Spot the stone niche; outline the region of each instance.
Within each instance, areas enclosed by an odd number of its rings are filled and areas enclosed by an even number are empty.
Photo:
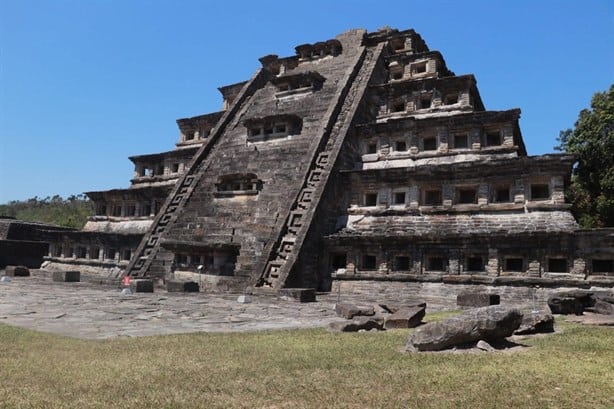
[[[315,91],[321,89],[325,79],[318,73],[314,71],[292,74],[285,74],[277,76],[271,79],[271,83],[276,86],[277,90],[276,97],[281,98],[293,95]]]
[[[171,251],[174,255],[172,273],[180,272],[200,275],[219,276],[234,276],[236,265],[239,252],[239,246],[232,243],[212,243],[208,244],[197,241],[185,241],[166,239],[160,244],[166,249]],[[194,280],[193,276],[185,277]]]
[[[300,134],[302,127],[302,119],[296,115],[275,115],[259,118],[251,118],[244,121],[244,124],[247,129],[247,142],[264,142],[275,139],[288,138]]]
[[[332,39],[327,41],[313,44],[305,44],[294,47],[299,58],[299,62],[308,61],[323,58],[327,56],[336,56],[342,53],[342,46],[340,40]]]
[[[260,190],[262,189],[263,183],[254,173],[238,173],[236,174],[232,174],[221,176],[216,184],[216,188],[215,197],[231,197],[238,196],[257,195]]]

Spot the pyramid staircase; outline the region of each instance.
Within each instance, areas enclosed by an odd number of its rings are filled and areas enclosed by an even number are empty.
[[[285,226],[280,237],[276,243],[257,285],[261,287],[277,289],[283,287],[298,257],[303,242],[313,221],[317,208],[342,147],[343,143],[368,86],[375,68],[384,48],[384,44],[380,43],[373,49],[368,48],[364,50],[363,60],[351,81],[351,85],[346,94],[342,97],[343,101],[339,114],[334,122],[328,139],[310,167],[310,171],[286,221]]]

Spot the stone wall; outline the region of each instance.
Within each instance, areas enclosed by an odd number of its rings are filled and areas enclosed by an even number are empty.
[[[574,285],[567,286],[545,287],[534,285],[515,285],[453,284],[438,282],[399,282],[361,281],[343,281],[335,280],[332,284],[331,293],[338,294],[342,302],[345,295],[351,295],[359,298],[366,303],[373,303],[389,301],[398,303],[404,300],[423,300],[427,302],[427,308],[430,312],[446,309],[456,309],[456,298],[459,293],[466,290],[492,292],[500,295],[502,305],[520,305],[526,308],[547,308],[547,302],[548,296],[555,292],[577,289]],[[597,291],[606,291],[611,290],[611,286],[602,286],[598,284],[585,288]]]

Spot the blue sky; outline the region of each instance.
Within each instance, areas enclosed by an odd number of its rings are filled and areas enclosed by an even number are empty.
[[[178,138],[176,119],[220,110],[222,101],[217,87],[248,79],[259,66],[258,58],[267,54],[294,55],[294,46],[328,39],[350,28],[365,28],[371,32],[385,25],[401,29],[413,28],[421,34],[431,49],[441,51],[450,69],[457,74],[474,73],[487,110],[500,110],[518,107],[522,109],[521,128],[530,155],[551,152],[560,130],[573,126],[580,110],[589,106],[591,94],[607,89],[614,79],[614,1],[418,1],[412,0],[284,2],[280,1],[210,2],[200,1],[142,0],[0,0],[0,203],[37,196],[67,195],[128,186],[134,168],[127,156],[171,150]]]

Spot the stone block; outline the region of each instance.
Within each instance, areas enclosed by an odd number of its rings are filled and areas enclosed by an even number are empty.
[[[372,316],[376,313],[373,306],[360,306],[352,304],[346,303],[339,303],[335,305],[335,311],[338,316],[348,319],[352,319],[357,316]]]
[[[500,296],[497,294],[483,292],[477,291],[465,291],[458,294],[457,299],[457,305],[461,307],[468,307],[472,308],[481,307],[500,304]]]
[[[54,271],[52,274],[52,280],[55,282],[80,282],[80,271]]]
[[[407,351],[431,351],[442,350],[472,343],[482,340],[489,342],[495,342],[511,335],[521,325],[523,314],[518,310],[495,305],[481,308],[472,309],[457,317],[449,318],[439,322],[432,322],[420,327],[411,334],[407,344]]]
[[[11,277],[26,277],[30,276],[30,272],[28,268],[24,266],[16,266],[10,265],[5,267],[5,275]]]
[[[614,315],[614,296],[610,295],[595,295],[595,302],[593,308],[594,312],[599,314]]]
[[[554,332],[554,317],[547,312],[537,311],[537,312],[524,313],[521,325],[514,333],[514,335],[523,335],[539,333],[549,333]]]
[[[569,291],[566,291],[558,294],[570,297],[572,297],[578,300],[584,308],[592,307],[595,302],[594,294],[592,291],[578,290],[573,290]]]
[[[316,302],[316,292],[314,288],[284,288],[279,291],[282,295],[296,300],[302,303],[309,302]]]
[[[132,292],[137,293],[153,293],[154,291],[154,284],[152,280],[148,279],[133,279],[130,283],[130,288]]]
[[[584,311],[584,307],[580,300],[572,296],[561,294],[553,294],[548,299],[548,305],[550,309],[553,314],[569,314],[582,315]]]
[[[413,328],[418,326],[422,321],[424,317],[425,313],[425,307],[404,307],[399,309],[394,313],[389,316],[385,319],[385,329],[406,328]]]
[[[166,282],[167,292],[199,292],[199,285],[197,282],[191,281],[170,280]]]

